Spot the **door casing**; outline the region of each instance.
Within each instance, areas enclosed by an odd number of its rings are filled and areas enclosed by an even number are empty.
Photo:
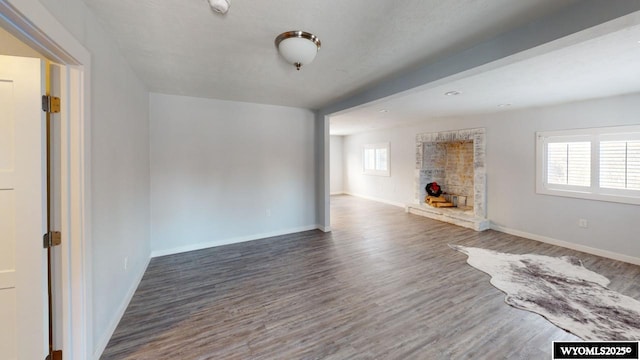
[[[60,227],[63,242],[60,248],[61,290],[61,308],[62,348],[65,360],[94,358],[94,345],[92,341],[91,256],[90,175],[90,92],[91,55],[51,14],[38,0],[0,0],[0,26],[43,55],[61,65],[60,80],[62,107],[60,119],[60,210]]]

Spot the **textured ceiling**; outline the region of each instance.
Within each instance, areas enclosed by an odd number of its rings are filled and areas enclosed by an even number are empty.
[[[460,79],[451,81],[361,106],[331,117],[330,122],[331,135],[345,135],[378,129],[395,127],[436,118],[503,111],[640,92],[640,15],[627,18],[622,24],[623,28],[613,32],[607,32],[610,26],[603,26],[591,30],[592,38],[546,53],[526,58],[508,65]],[[448,91],[459,91],[459,96],[445,96]]]
[[[465,48],[555,11],[574,2],[570,0],[529,0],[525,1],[503,0],[405,0],[401,1],[375,0],[293,0],[259,1],[232,0],[229,13],[222,16],[211,11],[206,0],[84,0],[115,39],[134,70],[152,92],[310,108],[317,109],[345,98],[393,76]],[[302,30],[312,32],[322,40],[322,46],[314,62],[297,71],[278,56],[273,41],[278,34],[289,30]]]

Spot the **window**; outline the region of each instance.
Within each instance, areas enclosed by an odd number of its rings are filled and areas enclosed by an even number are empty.
[[[390,176],[389,163],[389,143],[381,143],[377,144],[368,144],[363,147],[363,174],[385,176]]]
[[[625,126],[625,127],[585,129],[537,133],[537,177],[536,192],[544,194],[636,204],[640,204],[640,126]]]

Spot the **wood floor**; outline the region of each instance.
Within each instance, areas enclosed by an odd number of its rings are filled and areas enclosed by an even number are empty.
[[[612,279],[611,288],[640,300],[640,267],[565,249],[492,231],[481,233],[406,213],[400,208],[348,196],[336,196],[331,199],[332,233],[312,231],[157,258],[153,259],[130,305],[101,359],[551,359],[552,340],[579,340],[537,315],[504,304],[504,294],[490,285],[488,276],[466,264],[466,256],[449,248],[448,243],[489,248],[505,252],[579,256],[588,267]]]

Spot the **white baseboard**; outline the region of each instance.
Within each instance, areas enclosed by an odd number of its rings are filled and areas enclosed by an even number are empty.
[[[318,229],[324,232],[329,232],[331,231],[331,227],[329,226],[317,225],[317,229]]]
[[[107,331],[103,337],[96,345],[93,359],[99,359],[106,348],[128,306],[144,275],[151,259],[151,257],[149,257],[139,273],[136,276],[136,278],[132,285],[127,292],[125,297],[109,325]]]
[[[337,191],[339,192],[332,192],[331,191],[330,196],[337,195],[342,195],[346,193],[342,191]]]
[[[255,240],[277,236],[285,235],[300,232],[318,229],[322,230],[319,225],[315,224],[297,228],[293,228],[266,233],[238,237],[218,240],[210,242],[192,244],[168,249],[155,250],[151,252],[151,257],[158,257],[209,248],[219,246],[226,245]]]
[[[526,232],[509,228],[491,223],[491,229],[505,233],[545,243],[562,247],[595,255],[632,264],[636,265],[640,265],[640,258],[630,256],[618,253],[569,242]]]
[[[392,201],[380,198],[354,193],[348,192],[344,192],[343,194],[361,198],[378,202],[403,208],[403,210],[406,206],[406,204]]]

